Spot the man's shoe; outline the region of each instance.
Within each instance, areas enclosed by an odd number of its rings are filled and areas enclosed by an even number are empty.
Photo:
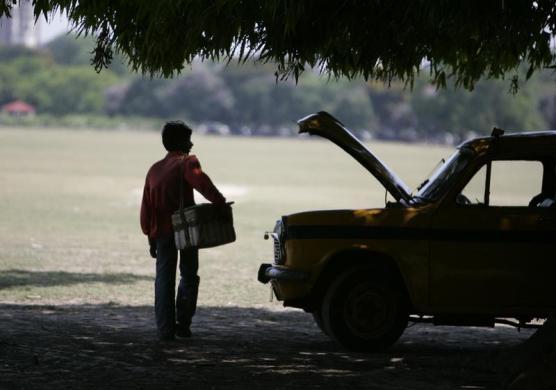
[[[176,336],[179,338],[189,338],[193,335],[192,334],[189,328],[183,327],[177,327],[176,330]]]

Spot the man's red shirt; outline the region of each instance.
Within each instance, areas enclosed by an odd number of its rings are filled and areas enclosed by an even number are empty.
[[[169,152],[164,159],[157,162],[149,169],[146,178],[143,194],[140,216],[142,231],[151,238],[158,238],[173,233],[171,216],[179,207],[180,181],[183,181],[183,193],[184,207],[194,205],[193,189],[197,190],[208,200],[216,204],[223,204],[227,201],[214,185],[210,179],[202,170],[198,159],[193,155],[189,155],[179,152]],[[180,177],[180,167],[183,163],[183,177]]]

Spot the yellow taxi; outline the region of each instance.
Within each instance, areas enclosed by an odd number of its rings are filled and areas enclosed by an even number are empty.
[[[271,236],[274,242],[274,263],[260,265],[258,280],[263,283],[271,283],[274,294],[288,306],[300,308],[311,313],[322,331],[348,349],[363,351],[381,350],[396,342],[410,321],[427,321],[443,325],[493,326],[498,321],[525,327],[533,319],[546,317],[556,309],[556,131],[520,133],[505,135],[502,130],[494,129],[492,136],[474,139],[464,143],[412,194],[406,185],[338,120],[324,111],[298,120],[300,132],[327,138],[351,155],[381,183],[395,200],[378,209],[310,211],[284,216],[277,222]],[[504,187],[504,182],[527,182],[526,196],[508,197]]]

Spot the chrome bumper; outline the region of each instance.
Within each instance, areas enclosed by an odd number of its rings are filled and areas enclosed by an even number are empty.
[[[271,280],[298,281],[302,281],[307,279],[309,275],[308,272],[293,270],[285,269],[273,266],[272,264],[261,264],[258,273],[258,281],[264,284],[268,283]]]

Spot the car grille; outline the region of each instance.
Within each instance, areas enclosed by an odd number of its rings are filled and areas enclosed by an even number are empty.
[[[281,247],[279,239],[277,235],[273,233],[272,237],[274,242],[274,263],[277,264],[281,264],[283,263]]]
[[[273,231],[274,232],[269,235],[273,238],[274,264],[281,265],[285,264],[286,260],[284,244],[285,233],[284,224],[282,220],[278,220],[275,225]]]

